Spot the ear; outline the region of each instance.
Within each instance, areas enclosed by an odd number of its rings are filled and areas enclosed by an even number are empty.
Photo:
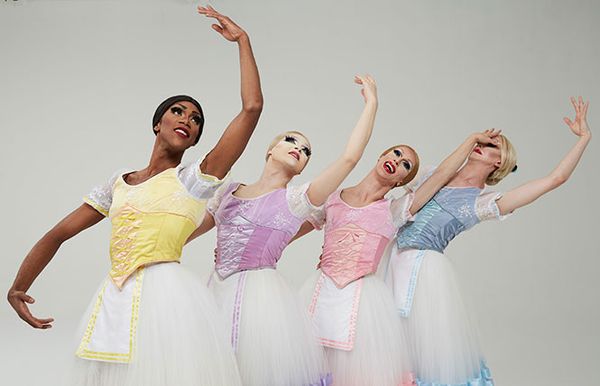
[[[497,160],[494,164],[495,167],[498,168],[500,167],[502,163],[501,160]]]

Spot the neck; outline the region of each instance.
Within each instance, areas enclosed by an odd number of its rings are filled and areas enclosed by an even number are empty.
[[[377,174],[375,170],[373,169],[358,184],[344,190],[355,196],[361,203],[368,204],[381,200],[394,186],[387,185]]]
[[[183,156],[183,152],[175,152],[171,149],[164,145],[158,138],[155,142],[148,166],[143,170],[149,175],[154,175],[159,173],[167,169],[172,168],[180,164]]]
[[[277,163],[272,161],[269,159],[266,163],[260,178],[254,183],[250,185],[262,191],[269,191],[286,187],[294,175]]]
[[[447,186],[466,187],[477,187],[483,189],[485,186],[485,182],[490,174],[494,171],[494,167],[488,167],[482,164],[472,162],[468,162],[448,181]]]

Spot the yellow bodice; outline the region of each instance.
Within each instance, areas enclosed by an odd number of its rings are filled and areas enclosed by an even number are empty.
[[[144,182],[135,186],[129,185],[120,177],[115,182],[111,207],[108,214],[112,224],[112,232],[110,246],[111,269],[110,275],[114,283],[121,289],[127,279],[140,267],[160,262],[179,261],[184,243],[195,229],[203,217],[206,201],[193,197],[178,179],[176,169],[168,169]]]

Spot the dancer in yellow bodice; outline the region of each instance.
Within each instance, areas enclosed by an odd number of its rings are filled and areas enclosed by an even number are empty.
[[[240,57],[242,109],[229,125],[216,145],[203,159],[186,166],[180,165],[185,150],[197,143],[202,133],[204,117],[200,104],[193,98],[183,95],[170,97],[159,105],[152,119],[152,126],[156,139],[148,166],[142,169],[117,172],[105,183],[94,188],[80,206],[51,229],[32,249],[23,262],[8,295],[8,300],[19,316],[34,328],[45,329],[52,327],[53,318],[37,318],[30,313],[29,306],[34,301],[26,292],[63,243],[85,229],[108,217],[112,226],[110,249],[111,268],[108,277],[102,282],[85,315],[78,334],[79,344],[69,380],[60,383],[81,386],[158,386],[241,385],[236,363],[214,300],[201,280],[178,263],[184,242],[202,220],[207,199],[212,196],[248,143],[262,111],[262,96],[259,77],[248,35],[230,19],[211,8],[198,7],[198,12],[219,22],[211,27],[227,40],[237,43]],[[180,78],[195,82],[196,74],[181,74]]]

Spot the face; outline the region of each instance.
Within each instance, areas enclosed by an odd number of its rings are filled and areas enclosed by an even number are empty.
[[[491,144],[477,144],[474,148],[469,157],[469,161],[476,161],[481,162],[487,165],[496,167],[497,168],[501,166],[501,150],[497,145],[489,143]]]
[[[195,105],[190,102],[184,101],[175,103],[165,112],[156,128],[161,139],[165,141],[175,148],[184,150],[194,145],[199,134],[202,121],[201,115]]]
[[[409,148],[402,146],[398,146],[379,158],[376,167],[376,174],[392,185],[401,184],[405,177],[412,171],[416,164],[417,160],[416,154]]]
[[[308,141],[304,136],[294,133],[286,133],[284,137],[269,152],[271,160],[281,163],[290,169],[296,174],[300,174],[306,165],[311,155],[311,150]]]

